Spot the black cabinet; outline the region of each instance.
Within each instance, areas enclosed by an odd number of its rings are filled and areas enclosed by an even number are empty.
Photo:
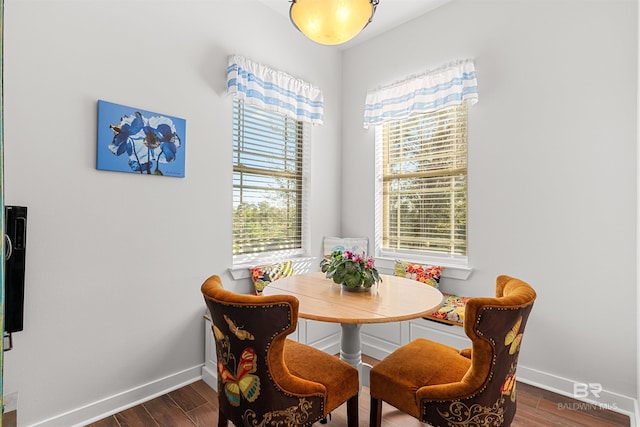
[[[5,285],[5,333],[11,333],[23,330],[24,296],[24,288],[26,256],[27,208],[22,206],[5,206],[5,269],[4,273]]]

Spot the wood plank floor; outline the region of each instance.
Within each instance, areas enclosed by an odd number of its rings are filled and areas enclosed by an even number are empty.
[[[217,393],[201,380],[89,425],[91,427],[208,427],[217,426]],[[518,408],[512,427],[547,427],[551,426],[570,427],[617,427],[630,425],[629,417],[614,412],[602,410],[575,400],[518,382],[517,386],[518,394]],[[385,403],[383,407],[383,427],[423,427],[427,425],[405,414],[401,413]],[[359,427],[366,427],[369,423],[369,415],[370,397],[368,388],[364,387],[359,398]],[[346,404],[333,411],[330,421],[326,424],[316,424],[325,427],[346,427]],[[375,360],[367,358],[367,362],[375,364]]]

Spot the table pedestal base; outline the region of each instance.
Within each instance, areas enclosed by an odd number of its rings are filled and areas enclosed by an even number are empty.
[[[360,332],[361,324],[356,324],[342,323],[341,343],[340,358],[358,370],[359,379],[360,383],[360,387],[369,385],[369,373],[372,366],[362,362],[361,341]]]

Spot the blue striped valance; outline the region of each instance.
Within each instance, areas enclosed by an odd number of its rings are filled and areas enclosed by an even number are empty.
[[[475,68],[472,60],[462,60],[425,73],[408,77],[403,80],[368,93],[366,99],[364,118],[364,127],[374,126],[390,121],[404,119],[415,113],[427,113],[455,105],[459,105],[466,100],[471,106],[478,101],[478,93]]]
[[[304,81],[291,76],[283,72],[275,70],[240,56],[235,55],[229,57],[227,72],[227,93],[232,94],[238,99],[264,110],[278,112],[294,119],[317,124],[323,124],[323,97],[320,89]]]

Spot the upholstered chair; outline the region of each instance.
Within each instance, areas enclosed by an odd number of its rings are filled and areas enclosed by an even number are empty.
[[[348,426],[358,426],[358,402],[359,382],[357,370],[336,357],[286,338],[297,326],[299,304],[297,298],[283,295],[261,296],[234,293],[223,288],[220,277],[213,275],[202,284],[201,290],[210,313],[216,348],[218,370],[219,426],[227,426],[229,420],[237,426],[309,426],[317,421],[325,419],[330,412],[347,401]]]
[[[516,371],[520,346],[526,323],[536,296],[535,291],[523,281],[506,276],[497,277],[496,298],[472,298],[466,303],[464,329],[472,344],[472,348],[460,350],[435,342],[419,338],[399,348],[376,365],[370,373],[371,412],[370,425],[377,427],[381,425],[382,405],[383,401],[412,416],[435,427],[459,425],[508,426],[513,420],[516,409]]]

